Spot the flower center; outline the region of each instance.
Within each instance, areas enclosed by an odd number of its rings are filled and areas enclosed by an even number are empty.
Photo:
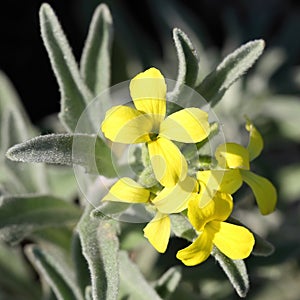
[[[158,133],[149,133],[149,136],[152,141],[155,141],[157,139],[158,135]]]

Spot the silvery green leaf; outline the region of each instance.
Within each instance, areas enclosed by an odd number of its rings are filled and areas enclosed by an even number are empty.
[[[113,300],[118,298],[119,276],[118,250],[119,246],[117,235],[117,227],[114,221],[110,221],[97,219],[92,219],[90,216],[90,211],[91,209],[88,205],[78,225],[78,230],[83,254],[88,263],[89,268],[91,275],[91,280],[93,300]]]
[[[37,133],[30,122],[21,104],[21,102],[14,88],[4,73],[0,72],[0,182],[6,192],[13,193],[44,192],[48,192],[45,170],[43,165],[36,166],[32,165],[22,166],[14,162],[8,160],[5,156],[7,149],[17,143],[20,143],[36,135]]]
[[[44,195],[27,195],[25,196],[3,196],[0,200],[0,238],[10,243],[16,243],[36,230],[49,227],[55,227],[64,226],[68,224],[74,224],[79,219],[81,212],[79,208],[58,198]]]
[[[51,191],[51,195],[64,199],[68,201],[72,201],[77,198],[78,192],[78,186],[75,177],[73,169],[63,166],[56,166],[48,165],[46,170],[48,175],[49,188]]]
[[[265,117],[270,118],[275,121],[279,128],[281,134],[286,137],[296,142],[300,142],[300,132],[299,121],[300,107],[299,96],[294,96],[279,95],[275,96],[269,97],[263,104],[260,108],[261,110],[261,114]]]
[[[246,297],[247,293],[249,289],[249,282],[247,270],[245,264],[243,260],[233,260],[229,258],[221,252],[215,247],[214,248],[211,254],[216,260],[219,264],[227,276],[230,282],[239,296],[242,297]]]
[[[55,14],[49,4],[44,3],[41,7],[40,12],[40,17],[41,35],[49,56],[51,64],[59,85],[61,94],[61,111],[59,115],[60,119],[65,126],[67,130],[73,132],[75,129],[79,119],[86,106],[92,98],[92,95],[82,80],[79,71],[78,67],[71,49],[59,22]]]
[[[91,278],[89,270],[88,264],[84,256],[83,256],[81,243],[78,232],[74,232],[73,236],[72,245],[72,256],[74,263],[76,271],[77,283],[83,294],[86,294],[86,289],[91,283]]]
[[[65,260],[66,258],[61,255],[61,253],[53,251],[50,253],[45,249],[36,245],[27,245],[25,249],[25,253],[33,265],[42,278],[48,283],[58,299],[61,300],[83,300],[83,298],[79,292],[77,287],[72,282],[74,276],[73,271],[68,265]]]
[[[121,285],[120,288],[120,293],[119,297],[122,299],[139,300],[141,299],[146,300],[161,300],[160,296],[156,292],[149,284],[143,276],[137,266],[132,262],[128,256],[127,252],[121,250],[119,254],[120,274]]]
[[[192,242],[196,236],[197,236],[195,231],[192,226],[188,220],[184,215],[180,214],[172,214],[171,216],[170,214],[172,229],[173,233],[178,237],[187,239],[187,240]]]
[[[173,294],[177,287],[180,281],[182,276],[181,267],[177,266],[175,266],[167,270],[155,284],[154,287],[157,292],[162,298],[163,299],[170,299],[170,296]]]
[[[117,202],[109,201],[104,201],[106,202],[102,202],[99,207],[97,207],[91,211],[91,217],[94,218],[101,218],[99,219],[106,218],[110,219],[110,216],[114,216],[114,217],[128,209],[132,204],[128,203]]]
[[[196,82],[198,76],[199,66],[199,62],[198,58],[197,53],[192,43],[189,38],[181,29],[175,28],[173,31],[173,37],[177,53],[178,59],[178,73],[175,86],[173,90],[168,94],[168,98],[172,100],[177,100],[184,86],[187,85],[193,88]]]
[[[73,230],[72,226],[66,226],[64,227],[49,227],[40,229],[33,232],[30,236],[31,239],[38,244],[41,245],[41,244],[54,245],[58,247],[67,253],[70,252],[70,247],[72,238]]]
[[[16,145],[9,149],[6,155],[10,159],[15,161],[28,162],[56,164],[68,165],[70,166],[74,164],[84,166],[87,172],[92,173],[98,173],[110,177],[114,177],[115,173],[112,158],[113,155],[110,149],[101,138],[95,135],[79,134],[51,134],[34,138],[23,143]]]
[[[262,40],[255,40],[245,44],[226,57],[217,67],[217,68],[204,78],[204,79],[197,88],[196,90],[213,106],[217,104],[223,96],[228,88],[238,79],[247,72],[248,69],[252,66],[262,53],[266,43]]]
[[[85,300],[93,300],[92,292],[92,288],[91,286],[87,286],[85,290]]]
[[[5,276],[0,276],[0,285],[2,290],[6,290],[11,291],[12,294],[11,297],[15,296],[16,299],[22,299],[20,298],[31,299],[41,299],[41,291],[38,285],[34,285],[34,275],[27,263],[22,253],[21,248],[15,247],[13,248],[8,246],[3,243],[0,243],[0,274],[5,274]]]
[[[12,147],[8,150],[6,156],[10,159],[14,161],[40,163],[44,162],[46,163],[68,165],[72,165],[72,153],[73,135],[67,134],[51,134],[47,135],[39,136]]]
[[[104,4],[100,4],[95,11],[91,22],[87,39],[84,47],[80,64],[80,69],[82,77],[85,81],[86,84],[95,96],[110,86],[110,57],[112,38],[112,18],[108,7]]]

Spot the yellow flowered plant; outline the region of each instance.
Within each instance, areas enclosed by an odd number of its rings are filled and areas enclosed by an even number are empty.
[[[263,148],[263,140],[261,134],[249,120],[247,120],[246,127],[250,134],[249,142],[247,148],[235,143],[226,143],[218,146],[215,153],[216,158],[220,167],[223,168],[228,169],[232,174],[237,183],[242,183],[242,180],[249,185],[253,192],[257,202],[260,212],[264,215],[268,214],[274,211],[277,200],[277,193],[275,188],[269,180],[250,171],[250,162],[260,154]]]
[[[185,265],[190,266],[196,265],[201,263],[207,259],[215,246],[223,253],[231,259],[243,259],[249,256],[253,248],[255,241],[252,233],[247,229],[243,227],[225,222],[231,213],[233,206],[232,198],[229,194],[218,192],[216,192],[214,198],[199,208],[199,197],[193,197],[188,204],[188,218],[195,229],[198,233],[198,236],[191,245],[177,252],[177,258],[181,260]]]
[[[130,92],[135,108],[127,106],[117,106],[113,107],[107,112],[101,128],[106,138],[114,142],[129,144],[140,143],[146,143],[149,153],[151,163],[156,178],[164,187],[172,187],[179,181],[185,180],[188,168],[186,160],[178,148],[171,140],[186,143],[196,143],[201,141],[208,137],[210,129],[208,121],[208,114],[201,109],[193,107],[180,110],[166,117],[166,83],[160,71],[154,68],[150,68],[144,72],[139,74],[130,81]]]
[[[157,251],[162,253],[166,251],[170,235],[171,225],[169,214],[178,213],[186,209],[189,201],[191,197],[198,188],[196,180],[188,176],[187,176],[184,181],[179,182],[174,186],[170,188],[166,187],[156,194],[151,194],[150,190],[145,188],[130,178],[126,177],[120,179],[111,187],[109,193],[101,201],[112,201],[130,203],[143,203],[147,205],[152,205],[156,212],[154,218],[148,223],[144,229],[144,234],[145,236]]]

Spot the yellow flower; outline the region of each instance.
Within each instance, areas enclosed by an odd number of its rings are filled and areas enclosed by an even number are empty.
[[[196,143],[201,141],[207,137],[209,132],[208,114],[200,109],[194,107],[183,109],[172,114],[165,118],[166,112],[166,83],[160,71],[154,68],[150,68],[144,72],[139,74],[130,81],[130,92],[135,108],[127,106],[116,106],[107,111],[106,115],[101,127],[105,137],[114,142],[129,144],[140,143],[147,143],[149,154],[152,166],[156,178],[164,187],[172,187],[179,181],[184,180],[187,174],[187,162],[176,145],[170,140],[186,143]]]
[[[179,182],[174,186],[170,188],[166,187],[156,195],[152,195],[150,191],[131,179],[127,177],[122,178],[115,183],[111,188],[109,192],[101,201],[112,201],[130,203],[143,203],[153,205],[156,211],[155,217],[148,223],[144,229],[144,234],[145,236],[157,251],[162,253],[166,251],[170,235],[171,225],[169,214],[178,213],[186,209],[188,201],[193,193],[197,188],[197,184],[196,180],[188,176],[183,181]]]
[[[275,188],[269,180],[250,171],[250,162],[260,154],[263,148],[263,140],[259,132],[248,119],[246,127],[250,134],[249,142],[247,148],[235,143],[226,143],[218,146],[216,150],[215,155],[219,165],[223,168],[230,169],[230,172],[234,172],[233,176],[239,184],[242,180],[248,184],[252,190],[256,199],[259,208],[262,214],[265,215],[274,211],[277,200],[277,193]]]
[[[191,245],[179,251],[178,252],[176,257],[182,261],[186,266],[191,266],[199,264],[208,258],[212,250],[214,245],[223,253],[231,259],[243,259],[249,256],[254,245],[255,240],[251,232],[244,227],[224,222],[228,218],[231,213],[233,206],[232,198],[229,194],[217,192],[214,198],[207,203],[202,207],[199,208],[199,199],[196,197],[189,201],[188,206],[188,217],[191,223],[199,234],[199,236],[195,239]]]

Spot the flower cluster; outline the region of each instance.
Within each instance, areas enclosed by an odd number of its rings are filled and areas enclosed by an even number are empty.
[[[263,147],[263,141],[261,135],[248,119],[246,127],[250,134],[249,143],[246,148],[238,144],[232,143],[226,143],[218,146],[215,152],[215,158],[217,165],[208,170],[197,170],[196,175],[192,175],[188,170],[196,167],[189,165],[178,144],[196,144],[208,138],[210,134],[210,126],[207,112],[195,107],[185,108],[166,116],[166,83],[160,71],[154,68],[150,68],[132,79],[129,87],[134,106],[114,106],[107,112],[101,128],[104,135],[109,141],[127,144],[144,144],[148,152],[149,162],[156,180],[155,185],[149,188],[129,177],[123,177],[116,182],[102,200],[130,203],[142,203],[153,208],[155,212],[153,219],[144,227],[144,235],[158,252],[166,252],[171,232],[170,214],[184,213],[197,233],[197,237],[191,245],[177,253],[177,258],[187,265],[196,265],[207,259],[214,246],[231,259],[244,259],[250,255],[255,241],[252,233],[244,227],[226,222],[233,209],[233,200],[232,196],[241,186],[243,181],[251,187],[262,215],[270,213],[275,209],[276,201],[276,191],[272,183],[265,178],[257,175],[250,171],[250,162],[259,155]]]

